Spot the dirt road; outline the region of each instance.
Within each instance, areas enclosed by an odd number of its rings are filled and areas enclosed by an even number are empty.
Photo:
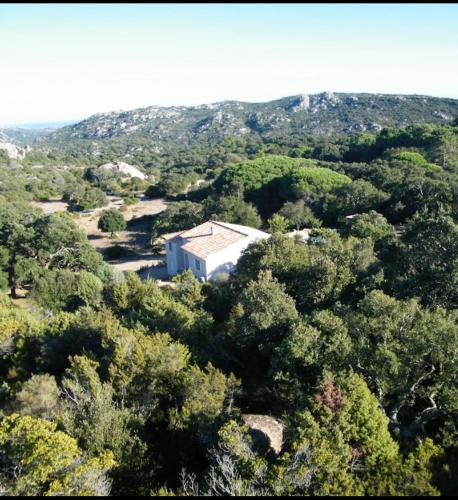
[[[86,233],[91,244],[102,253],[106,249],[115,245],[123,246],[125,254],[120,258],[108,262],[120,271],[138,271],[143,268],[152,266],[159,267],[149,270],[145,270],[140,274],[157,275],[158,279],[167,277],[163,263],[163,257],[152,255],[150,244],[150,224],[145,216],[154,215],[166,209],[167,203],[162,199],[149,199],[142,196],[137,204],[123,206],[121,198],[110,196],[108,206],[93,210],[88,213],[73,213],[74,219],[79,228]],[[124,217],[128,223],[128,230],[116,233],[115,237],[111,239],[109,234],[103,233],[96,227],[101,214],[105,210],[112,207],[121,208]],[[40,208],[47,214],[67,210],[67,204],[59,201],[49,201],[45,202],[33,202],[32,204]],[[134,222],[138,218],[138,223]]]

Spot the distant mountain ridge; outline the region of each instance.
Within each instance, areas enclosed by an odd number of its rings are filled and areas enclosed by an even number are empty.
[[[50,134],[55,131],[57,127],[39,128],[13,127],[6,127],[4,128],[0,128],[0,140],[8,141],[17,145],[28,145],[32,143],[36,140],[40,138],[44,137]]]
[[[126,136],[146,137],[159,144],[174,141],[194,142],[218,140],[226,136],[244,136],[255,134],[266,136],[278,133],[328,134],[333,133],[344,134],[365,131],[378,131],[385,127],[403,127],[415,123],[426,123],[441,124],[452,122],[458,115],[458,99],[443,98],[415,95],[399,95],[325,92],[311,95],[301,94],[263,103],[252,103],[237,101],[226,101],[196,106],[177,106],[165,107],[153,106],[131,110],[96,114],[78,123],[61,128],[49,134],[46,139],[57,141],[77,139],[100,140]]]

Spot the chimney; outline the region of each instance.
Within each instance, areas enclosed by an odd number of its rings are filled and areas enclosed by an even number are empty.
[[[211,227],[211,235],[214,236],[212,235],[216,234],[216,229],[212,224]]]

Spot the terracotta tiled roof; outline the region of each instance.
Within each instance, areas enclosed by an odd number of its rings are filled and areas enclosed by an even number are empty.
[[[176,231],[178,232],[174,232],[161,235],[160,237],[165,240],[169,240],[174,238],[178,235],[182,233],[182,231]]]
[[[180,248],[196,256],[204,259],[209,256],[222,250],[225,248],[250,236],[255,236],[264,238],[269,236],[268,234],[250,227],[216,221],[208,221],[192,229],[177,233],[169,238],[178,237],[187,241]]]
[[[261,238],[265,238],[269,236],[269,234],[257,229],[247,226],[217,221],[210,221],[217,224],[244,234],[248,236],[256,236]]]

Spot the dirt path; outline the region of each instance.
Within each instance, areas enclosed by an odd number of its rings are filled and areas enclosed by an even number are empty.
[[[107,234],[100,231],[97,226],[98,221],[102,212],[109,208],[121,208],[122,213],[126,222],[130,222],[134,220],[142,217],[156,214],[166,209],[167,205],[163,199],[157,199],[151,200],[141,196],[139,203],[132,205],[123,206],[119,203],[121,198],[109,197],[110,203],[108,206],[93,210],[88,213],[82,213],[75,215],[75,221],[79,228],[85,232],[90,240],[94,247],[103,249],[112,246],[116,244],[133,246],[140,251],[145,248],[146,240],[149,239],[149,235],[145,233],[151,229],[144,224],[129,224],[134,230],[128,230],[116,233],[116,239],[111,239]],[[143,238],[138,234],[143,234]]]
[[[164,265],[164,257],[151,254],[150,240],[151,234],[150,222],[147,217],[159,213],[167,208],[167,203],[162,199],[149,199],[142,196],[137,204],[131,205],[123,205],[122,200],[117,197],[110,196],[108,206],[85,212],[73,214],[75,222],[81,230],[87,234],[90,243],[102,254],[107,248],[119,245],[125,250],[121,258],[107,261],[116,269],[120,271],[137,271],[142,270],[141,275],[146,275],[161,279],[165,279],[167,275]],[[102,212],[109,208],[120,208],[125,219],[128,223],[128,230],[116,233],[115,237],[111,239],[109,234],[103,233],[98,229],[97,224]],[[49,201],[45,202],[33,202],[32,204],[42,209],[46,214],[67,210],[67,204],[59,201]]]
[[[138,271],[145,267],[161,265],[163,258],[152,255],[150,246],[151,228],[148,219],[141,221],[143,217],[156,214],[166,209],[167,205],[162,198],[153,200],[142,197],[138,203],[134,205],[123,206],[121,210],[125,219],[129,223],[127,230],[116,233],[112,240],[107,233],[103,233],[96,227],[103,209],[89,214],[82,214],[75,220],[77,224],[87,235],[90,242],[97,250],[101,252],[110,247],[118,245],[124,249],[124,254],[121,258],[108,261],[119,271]],[[111,197],[110,206],[115,206],[119,203],[118,199]],[[138,219],[138,223],[134,222]]]
[[[45,202],[31,201],[30,204],[35,207],[42,209],[45,214],[49,214],[54,213],[60,211],[66,211],[68,207],[68,204],[64,202],[55,200],[51,200]]]

